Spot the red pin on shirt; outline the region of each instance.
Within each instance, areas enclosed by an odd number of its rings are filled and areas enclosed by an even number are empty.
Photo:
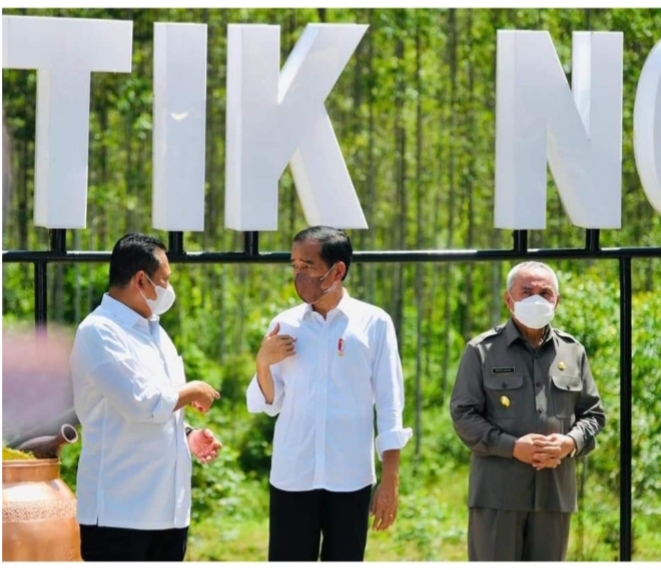
[[[341,358],[344,354],[343,350],[344,342],[342,338],[341,337],[338,341],[338,347],[337,345],[338,350],[338,354]]]

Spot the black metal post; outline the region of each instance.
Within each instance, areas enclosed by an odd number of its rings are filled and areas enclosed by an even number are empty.
[[[179,255],[184,253],[184,243],[183,232],[169,232],[168,239],[169,237],[168,249],[168,253],[173,254]]]
[[[61,254],[65,254],[67,250],[66,247],[66,229],[49,229],[50,246],[50,250]]]
[[[35,283],[34,287],[35,303],[35,322],[38,329],[46,328],[45,327],[47,320],[47,263],[44,261],[34,262],[34,277]]]
[[[259,232],[244,232],[244,251],[246,255],[251,256],[259,256]]]
[[[619,263],[620,273],[620,421],[620,561],[631,561],[632,553],[632,282],[631,258],[621,258]]]
[[[595,252],[599,251],[599,243],[600,231],[593,229],[587,229],[586,232],[586,249],[591,252]]]
[[[526,254],[528,250],[528,235],[527,230],[513,230],[513,250],[518,254]]]

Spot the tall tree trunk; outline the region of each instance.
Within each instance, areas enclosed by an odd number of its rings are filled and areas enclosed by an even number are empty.
[[[82,285],[81,287],[82,272],[81,263],[75,263],[75,280],[74,303],[74,323],[77,324],[81,322],[82,310],[81,311],[82,297]],[[82,249],[81,235],[82,231],[80,230],[75,230],[72,232],[74,235],[74,249],[78,251]]]
[[[23,137],[21,143],[21,151],[22,157],[20,165],[21,177],[20,192],[19,196],[18,209],[19,249],[24,250],[28,250],[28,200],[29,196],[28,181],[28,175],[29,153],[27,127],[23,128]]]
[[[368,42],[367,58],[368,78],[368,141],[367,164],[367,189],[366,212],[369,228],[367,232],[367,246],[369,250],[374,250],[375,232],[375,220],[373,215],[375,198],[375,162],[374,158],[375,150],[374,117],[374,70],[373,66],[374,50],[373,33],[369,33],[367,38]],[[373,304],[375,301],[375,271],[376,269],[374,264],[367,264],[368,269],[366,277],[367,281],[366,292],[367,300]],[[369,10],[369,18],[368,22],[371,30],[373,27],[373,10]]]
[[[214,91],[217,75],[215,65],[215,46],[210,41],[208,50],[207,65],[207,87],[206,91],[207,101],[207,108],[205,126],[205,187],[206,193],[204,219],[204,230],[202,234],[202,249],[206,251],[217,247],[217,235],[216,212],[217,188],[216,165],[217,141],[215,126],[215,110]],[[202,269],[202,275],[205,282],[210,284],[210,287],[203,287],[201,303],[203,308],[207,308],[207,304],[212,304],[218,288],[217,272],[211,264],[205,264]],[[209,9],[202,9],[202,19],[206,23],[209,37],[214,28]]]
[[[285,240],[284,247],[285,250],[289,250],[291,242],[294,236],[297,232],[296,224],[297,192],[295,185],[293,181],[293,177],[291,177],[289,192],[290,199],[289,204],[289,218],[288,231],[287,233],[283,232],[283,236]],[[297,22],[295,9],[291,9],[289,13],[290,16],[288,20],[289,24],[289,31],[288,35],[289,39],[289,46],[288,53],[291,53],[295,45],[296,41],[294,35],[296,28]]]
[[[109,186],[108,138],[109,121],[106,96],[101,99],[101,104],[99,110],[99,118],[102,135],[101,150],[100,161],[101,159],[101,178],[104,189]],[[105,225],[103,221],[107,218],[105,208],[98,212],[95,205],[91,205],[90,212],[94,221],[90,235],[91,244],[93,248],[99,247],[105,249],[107,240],[107,234],[105,231]],[[96,234],[96,242],[93,236]]]
[[[404,124],[403,109],[405,102],[405,85],[404,32],[406,26],[400,25],[395,46],[395,56],[397,63],[398,76],[396,84],[395,103],[395,143],[397,159],[397,171],[396,178],[398,211],[396,241],[396,247],[402,250],[406,248],[406,230],[407,210],[406,187],[406,132]],[[397,333],[400,350],[403,350],[403,310],[404,268],[402,263],[397,263],[396,268],[393,301],[393,318]],[[404,10],[398,10],[398,20],[404,24],[405,15]]]
[[[495,326],[500,323],[501,317],[501,310],[503,301],[501,296],[502,282],[502,271],[503,267],[502,262],[495,262],[491,264],[491,283],[490,326]],[[496,87],[496,51],[494,46],[489,82],[489,87],[486,91],[486,106],[495,122],[495,117],[496,101],[495,97]],[[500,29],[505,24],[502,17],[504,13],[500,10],[492,10],[490,14],[491,26],[492,29]],[[492,247],[502,247],[501,234],[499,230],[494,227],[491,231],[491,240]],[[494,180],[493,162],[489,161],[489,168],[490,180]],[[512,247],[510,242],[507,247]]]
[[[133,171],[132,132],[133,134],[133,113],[132,106],[127,113],[125,125],[125,151],[126,155],[125,182],[125,192],[121,203],[120,208],[123,209],[126,231],[134,231],[137,229],[133,227],[133,217],[130,209],[125,206],[132,192],[135,192],[135,183]],[[111,235],[115,232],[110,231]],[[116,219],[120,219],[119,215]]]
[[[457,36],[456,9],[450,9],[448,15],[449,42],[448,47],[451,86],[450,93],[450,105],[449,109],[450,117],[449,174],[448,224],[447,249],[451,249],[454,241],[454,213],[455,191],[455,157],[456,115],[455,111],[457,80]],[[451,349],[452,332],[451,313],[451,303],[452,297],[451,290],[452,284],[450,264],[446,263],[444,267],[444,286],[445,296],[444,319],[445,328],[444,351],[442,373],[441,402],[445,401],[447,389]]]
[[[422,109],[421,55],[421,42],[420,15],[419,10],[416,14],[416,33],[415,37],[416,53],[416,88],[417,92],[416,111],[416,218],[417,226],[416,249],[422,249],[423,243],[423,216],[422,205],[423,201],[422,176],[422,146],[423,142]],[[416,266],[416,284],[415,288],[417,309],[416,328],[416,372],[415,381],[416,403],[415,430],[415,458],[417,466],[421,458],[422,420],[422,349],[423,343],[422,326],[424,310],[423,285],[423,265],[419,262]]]
[[[52,281],[52,286],[51,299],[53,300],[52,304],[51,315],[54,321],[59,323],[63,322],[64,312],[63,285],[64,280],[63,265],[60,263],[56,263],[54,269],[54,277]]]
[[[477,156],[475,134],[477,127],[475,116],[474,93],[474,73],[475,65],[469,60],[468,69],[469,108],[468,115],[467,144],[468,166],[466,188],[468,203],[468,217],[467,248],[472,249],[474,245],[474,182]],[[464,340],[468,340],[472,331],[472,318],[473,280],[474,264],[468,263],[466,271],[463,334]],[[473,31],[472,23],[473,10],[467,10],[468,17],[466,37],[472,37]]]
[[[503,287],[502,262],[494,262],[492,266],[492,274],[491,291],[492,299],[490,321],[491,326],[495,326],[500,323],[503,300],[501,295]]]
[[[441,66],[439,75],[440,79],[436,89],[436,96],[439,119],[437,129],[438,134],[435,147],[435,161],[439,168],[434,172],[435,187],[433,197],[432,220],[431,224],[433,235],[440,230],[444,186],[445,162],[444,146],[446,141],[445,130],[447,125],[446,116],[446,93],[444,79],[447,75],[445,68],[445,62],[441,59]],[[442,338],[436,338],[434,326],[436,315],[436,309],[438,305],[436,297],[441,273],[439,265],[433,265],[427,306],[428,308],[426,337],[430,346],[440,346]],[[437,350],[428,350],[425,354],[425,377],[430,377],[432,358],[437,355]],[[438,21],[438,27],[445,27],[445,19],[441,14]],[[441,45],[435,49],[441,52]],[[433,245],[437,248],[437,243],[435,239]]]
[[[354,145],[357,140],[364,129],[362,118],[363,64],[363,59],[364,45],[361,41],[352,59],[354,62],[353,87],[352,132],[351,138]],[[353,282],[357,285],[361,298],[365,297],[367,264],[359,264],[356,268],[357,272],[357,279]],[[354,146],[354,155],[353,166],[351,174],[354,178],[357,174],[364,172],[362,167],[364,163],[364,154],[361,148]],[[359,249],[364,251],[366,248],[367,237],[365,231],[359,231],[357,240]],[[360,10],[357,10],[356,19],[360,19]],[[368,219],[368,224],[372,221]]]

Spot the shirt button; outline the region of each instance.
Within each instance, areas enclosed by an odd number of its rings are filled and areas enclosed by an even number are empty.
[[[537,410],[538,414],[542,414],[543,413],[543,409],[542,408],[538,408]]]

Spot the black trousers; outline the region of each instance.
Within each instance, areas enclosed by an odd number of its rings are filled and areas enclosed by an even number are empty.
[[[80,524],[81,556],[84,561],[183,561],[186,552],[188,528],[177,528],[162,530],[143,530],[85,525]]]
[[[269,561],[317,561],[321,555],[321,561],[363,561],[367,538],[371,495],[371,486],[352,492],[334,492],[323,490],[296,492],[289,492],[280,490],[270,485]],[[323,535],[323,541],[320,554],[320,540]]]
[[[510,511],[481,508],[469,508],[468,551],[470,561],[564,561],[567,551],[570,529],[571,513],[542,511],[538,512]]]

